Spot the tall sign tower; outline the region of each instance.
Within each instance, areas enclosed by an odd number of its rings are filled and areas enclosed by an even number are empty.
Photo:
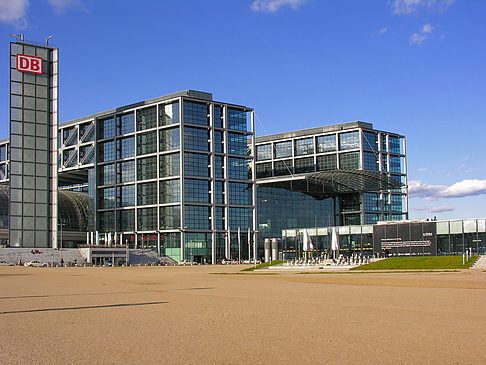
[[[58,246],[57,233],[58,229],[57,210],[57,137],[58,111],[58,49],[26,42],[21,37],[19,41],[10,43],[10,177],[9,242],[11,247],[25,247],[42,248]]]

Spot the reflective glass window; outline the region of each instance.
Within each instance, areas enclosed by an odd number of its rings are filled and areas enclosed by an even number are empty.
[[[135,132],[134,113],[132,112],[129,113],[117,116],[117,134],[119,135],[123,135],[129,133]]]
[[[391,154],[390,159],[390,172],[393,173],[401,173],[401,158],[397,156],[392,156]]]
[[[224,204],[224,183],[219,181],[216,181],[215,184],[215,193],[214,191],[215,197],[215,203],[218,204]]]
[[[378,155],[374,155],[376,154],[372,152],[365,152],[367,151],[363,152],[363,160],[364,158],[363,166],[365,170],[378,170],[378,163],[377,159]]]
[[[140,155],[153,153],[157,151],[157,132],[155,131],[145,133],[137,135],[137,154]]]
[[[135,162],[133,159],[132,161],[118,162],[117,167],[118,172],[117,175],[117,182],[120,183],[132,182],[135,181]]]
[[[203,151],[209,151],[209,132],[207,129],[203,129],[190,127],[184,127],[184,149]]]
[[[180,142],[179,133],[179,128],[172,128],[168,129],[164,129],[160,130],[160,151],[169,151],[177,149],[181,146],[180,145],[179,140]]]
[[[99,189],[99,208],[103,209],[104,208],[114,208],[115,206],[115,188],[113,187],[111,188]]]
[[[360,167],[360,153],[358,152],[352,152],[348,153],[343,153],[339,155],[340,169],[359,169]]]
[[[135,204],[135,185],[127,185],[125,186],[121,186],[117,187],[117,203],[118,207],[125,207],[134,206]]]
[[[183,102],[184,116],[184,123],[188,124],[209,125],[209,117],[208,119],[209,111],[209,107],[207,104],[187,101]]]
[[[157,208],[153,207],[155,208],[141,208],[137,209],[137,227],[139,231],[150,230],[156,230],[157,228]]]
[[[130,157],[133,157],[135,154],[135,139],[132,135],[132,137],[123,138],[117,140],[117,157],[118,159],[122,159]]]
[[[317,157],[317,170],[320,171],[332,170],[337,169],[337,158],[336,154],[332,154],[330,155],[322,155]]]
[[[314,139],[312,138],[304,138],[306,139],[295,140],[295,155],[297,156],[313,154],[314,152]]]
[[[380,202],[379,195],[375,193],[364,193],[363,196],[364,205],[364,209],[367,211],[380,211]]]
[[[337,135],[333,134],[331,135],[321,136],[317,137],[317,153],[337,151],[337,143],[336,136]]]
[[[312,172],[315,170],[314,162],[314,158],[312,157],[307,157],[309,158],[305,158],[295,159],[294,164],[294,169],[295,173],[299,173]]]
[[[100,125],[100,139],[110,138],[115,136],[115,122],[114,117],[98,120],[98,125]]]
[[[230,129],[245,131],[247,130],[247,124],[246,113],[245,111],[236,109],[228,108],[227,111],[227,128]]]
[[[99,177],[100,181],[99,179],[101,185],[108,185],[115,184],[115,165],[113,164],[107,164],[109,165],[104,165],[99,167],[99,173],[100,171]]]
[[[381,134],[381,151],[386,152],[387,152],[388,148],[387,147],[386,135],[385,134]]]
[[[210,182],[206,180],[188,179],[184,179],[184,198],[186,202],[191,203],[210,203],[210,193],[209,195],[210,187]]]
[[[378,150],[377,145],[377,135],[374,133],[363,131],[362,133],[363,145],[363,149],[376,151]]]
[[[223,170],[224,162],[223,163],[224,159],[222,156],[214,156],[215,165],[214,168],[214,177],[217,178],[223,178],[224,176],[224,168]]]
[[[388,139],[389,141],[389,151],[390,153],[401,154],[401,146],[400,139],[396,137],[391,136],[390,135]]]
[[[194,206],[188,205],[184,207],[185,229],[198,229],[207,230],[211,229],[210,216],[211,208],[207,206]]]
[[[229,224],[230,228],[235,229],[239,228],[245,230],[249,227],[252,227],[252,208],[243,208],[229,207]]]
[[[224,151],[223,146],[223,133],[219,131],[214,131],[214,152],[221,153],[225,152]]]
[[[274,144],[274,154],[275,158],[279,158],[290,157],[292,156],[292,141],[285,141],[283,142],[278,142]]]
[[[159,125],[162,126],[179,123],[179,102],[172,102],[174,103],[164,104],[159,104]]]
[[[275,161],[274,164],[274,172],[275,176],[290,175],[292,174],[293,168],[292,164],[292,160],[288,159],[290,160],[285,160]]]
[[[133,232],[135,227],[134,228],[135,216],[135,211],[132,209],[128,210],[123,210],[118,212],[118,224],[116,230],[119,232]]]
[[[272,145],[270,144],[266,144],[264,145],[258,145],[256,146],[257,154],[257,160],[260,161],[264,160],[268,160],[272,158]]]
[[[157,204],[157,183],[155,182],[150,182],[146,183],[139,183],[137,186],[137,205],[148,205]]]
[[[271,177],[272,175],[272,164],[270,163],[263,163],[259,164],[256,164],[256,177],[258,178]]]
[[[169,203],[175,203],[180,201],[180,183],[179,179],[174,179],[172,180],[164,180],[160,181],[160,194],[159,200],[160,204]]]
[[[346,150],[358,148],[360,147],[359,140],[359,133],[360,132],[357,131],[353,132],[343,133],[339,134],[339,146],[340,150]]]
[[[163,177],[176,176],[180,174],[180,156],[178,152],[174,154],[160,155],[160,177]]]
[[[180,205],[174,206],[168,206],[160,207],[160,221],[159,226],[161,230],[168,229],[180,229]]]
[[[189,176],[193,176],[208,177],[209,175],[209,156],[207,155],[192,153],[184,153],[184,169],[185,175]]]
[[[157,159],[154,155],[153,157],[149,157],[140,159],[137,160],[137,180],[143,180],[155,178],[157,177]]]
[[[136,112],[137,130],[143,130],[152,128],[156,127],[156,106],[150,106],[150,107],[139,109]]]
[[[248,147],[247,142],[247,138],[245,135],[233,133],[228,133],[228,152],[229,154],[240,155],[247,155],[247,151]]]
[[[248,178],[248,164],[246,159],[229,157],[231,158],[228,158],[228,179],[247,180]]]
[[[214,127],[222,128],[223,126],[223,121],[222,117],[223,115],[223,107],[216,105],[214,105],[213,114]]]
[[[252,198],[252,194],[251,185],[243,183],[229,182],[228,189],[228,194],[229,204],[234,205],[251,205]]]

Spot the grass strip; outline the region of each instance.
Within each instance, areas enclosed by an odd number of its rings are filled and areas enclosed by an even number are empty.
[[[245,272],[249,272],[260,269],[265,268],[271,266],[283,264],[286,261],[284,260],[274,260],[272,261],[260,264],[255,267],[252,267],[241,270],[241,271]]]
[[[473,256],[467,261],[465,265],[462,265],[462,256],[431,256],[429,257],[395,257],[389,258],[372,263],[360,266],[350,269],[355,271],[372,270],[422,270],[445,269],[469,269],[480,256]]]
[[[369,274],[392,273],[427,273],[432,272],[436,273],[447,272],[460,272],[460,270],[435,270],[429,269],[431,270],[391,270],[385,271],[387,270],[379,271],[334,271],[306,272],[301,272],[295,273],[299,275],[316,274],[321,274],[319,275],[328,274],[332,275],[335,274]]]

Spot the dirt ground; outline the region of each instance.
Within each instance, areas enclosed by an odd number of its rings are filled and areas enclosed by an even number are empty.
[[[486,364],[486,273],[478,271],[411,273],[310,274],[282,273],[267,275],[253,273],[239,274],[240,267],[197,267],[84,268],[46,268],[0,267],[0,364],[34,363],[39,364],[97,363],[104,364],[131,363],[241,364],[250,363],[321,364],[328,363],[351,364]]]

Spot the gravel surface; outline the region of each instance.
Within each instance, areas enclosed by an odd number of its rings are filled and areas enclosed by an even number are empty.
[[[255,363],[316,364],[332,363],[349,364],[443,364],[486,364],[486,273],[478,270],[456,272],[319,274],[275,273],[239,273],[240,266],[197,266],[191,267],[72,268],[0,267],[0,364],[88,364],[142,363],[147,364],[236,364]]]

